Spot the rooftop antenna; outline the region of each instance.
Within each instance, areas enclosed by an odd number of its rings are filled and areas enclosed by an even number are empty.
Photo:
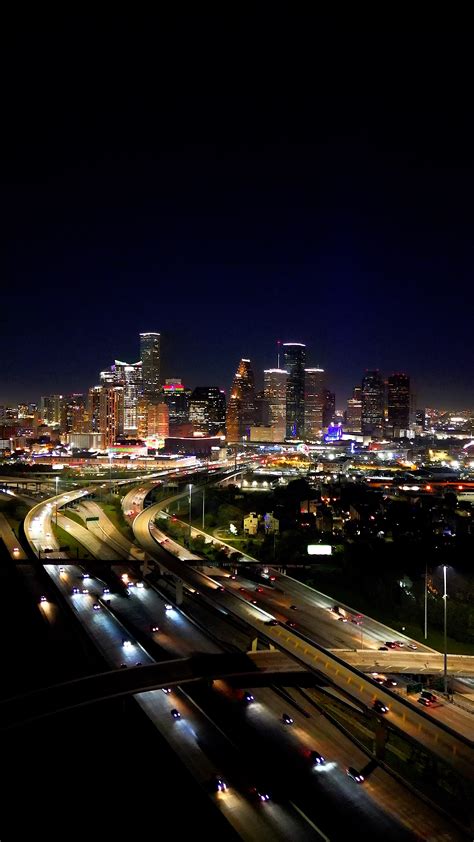
[[[277,368],[280,369],[280,352],[281,340],[277,340]]]

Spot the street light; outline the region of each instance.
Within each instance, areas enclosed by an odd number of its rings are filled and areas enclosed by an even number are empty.
[[[189,491],[189,535],[188,544],[190,547],[191,541],[191,525],[192,503],[192,491],[193,485],[189,483],[188,487]]]
[[[111,470],[112,464],[112,455],[111,451],[108,452],[109,466],[109,493],[112,494],[112,474]]]
[[[57,528],[58,507],[58,502],[56,498],[55,518],[55,524]],[[57,498],[58,493],[59,475],[56,475],[55,480],[56,487],[55,492]]]
[[[448,688],[447,665],[447,566],[443,564],[443,571],[444,591],[443,595],[444,605],[444,694],[447,699],[448,697]]]
[[[425,570],[425,579],[424,602],[424,639],[426,640],[428,636],[428,584],[427,586],[428,580],[428,566],[426,561]]]

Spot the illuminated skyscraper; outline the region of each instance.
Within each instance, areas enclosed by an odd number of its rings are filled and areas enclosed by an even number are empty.
[[[133,437],[137,436],[138,430],[138,400],[142,393],[142,361],[130,364],[116,359],[114,365],[108,370],[101,372],[100,377],[102,385],[119,386],[123,387],[123,419],[122,430],[124,435]]]
[[[105,446],[109,447],[113,446],[118,438],[123,435],[123,422],[124,414],[123,410],[124,402],[124,388],[121,386],[103,386],[100,397],[100,432],[105,435]]]
[[[371,435],[380,436],[383,430],[384,414],[384,383],[378,370],[367,370],[362,380],[362,433],[365,435]]]
[[[150,437],[163,438],[163,439],[169,435],[169,413],[167,405],[164,403],[152,404],[151,402],[148,406],[148,414],[147,435]]]
[[[304,407],[305,385],[305,345],[301,343],[284,343],[285,368],[288,373],[286,395],[286,434],[287,438],[301,438],[304,433]]]
[[[195,431],[201,432],[207,435],[215,435],[219,433],[225,434],[226,418],[226,404],[225,393],[217,387],[213,386],[206,386],[204,387],[196,387],[191,394],[189,406],[189,420],[193,425]]]
[[[40,405],[41,407],[41,416],[44,422],[51,426],[59,426],[61,422],[61,402],[64,396],[60,395],[50,395],[46,396],[42,396]]]
[[[226,427],[228,441],[235,442],[240,441],[244,435],[248,435],[249,428],[254,423],[255,409],[255,389],[254,376],[250,361],[246,359],[241,359],[232,384],[227,410]]]
[[[143,389],[144,396],[149,400],[153,402],[159,402],[161,395],[161,387],[160,383],[161,373],[161,338],[159,333],[140,333],[140,358],[142,365]]]
[[[168,405],[170,432],[174,427],[183,425],[189,423],[189,410],[191,390],[184,387],[181,380],[175,378],[166,380],[162,388],[162,400]]]
[[[325,373],[323,369],[319,368],[307,368],[305,371],[305,387],[304,426],[305,438],[310,439],[316,439],[321,437],[324,424],[324,413],[325,397],[324,393],[325,385]]]
[[[283,441],[286,434],[286,398],[287,378],[288,374],[286,370],[277,368],[264,370],[264,394],[265,398],[268,403],[268,423],[274,430],[274,440],[279,441]]]
[[[410,426],[410,378],[404,374],[394,374],[388,377],[388,425],[393,431],[397,430],[407,430]]]
[[[360,386],[355,386],[353,392],[353,396],[347,402],[346,420],[345,424],[346,428],[349,432],[360,433],[362,429],[362,391]]]

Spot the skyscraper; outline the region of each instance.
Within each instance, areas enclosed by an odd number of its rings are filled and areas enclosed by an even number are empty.
[[[233,380],[227,409],[226,428],[228,441],[235,442],[240,441],[244,435],[248,435],[249,428],[254,423],[255,407],[255,389],[254,376],[250,361],[246,359],[241,359]]]
[[[360,386],[355,386],[353,392],[353,397],[347,400],[346,423],[346,427],[348,431],[353,432],[360,433],[362,428],[362,391]]]
[[[407,430],[410,426],[410,378],[404,374],[394,374],[388,377],[388,426],[392,429],[392,433],[396,430]]]
[[[287,378],[288,374],[286,370],[277,368],[264,370],[264,395],[268,403],[268,424],[273,427],[275,440],[280,441],[284,440],[286,433],[286,396]]]
[[[116,440],[123,434],[123,422],[124,414],[123,410],[124,398],[124,388],[121,386],[104,386],[100,395],[100,432],[105,435],[105,446],[110,447],[114,445]]]
[[[142,362],[128,363],[123,361],[115,360],[114,365],[108,370],[101,372],[100,377],[102,385],[119,386],[123,387],[123,422],[121,423],[122,431],[125,436],[137,436],[138,430],[138,400],[142,392]]]
[[[196,387],[191,394],[189,406],[189,421],[192,423],[195,430],[210,435],[215,435],[219,433],[225,434],[226,418],[226,406],[225,393],[217,387],[213,386],[206,386],[202,387]]]
[[[383,431],[384,413],[384,383],[380,374],[379,370],[367,370],[362,380],[362,433],[365,435],[381,435]]]
[[[140,333],[140,358],[142,365],[143,389],[144,396],[152,402],[159,402],[161,395],[161,387],[160,383],[161,373],[161,339],[159,333],[148,332],[150,333]]]
[[[301,343],[284,343],[285,368],[288,373],[286,395],[286,436],[289,438],[301,438],[304,433],[304,406],[305,384],[305,345]]]
[[[162,388],[162,398],[168,407],[169,413],[169,418],[170,432],[172,432],[174,427],[183,425],[189,423],[189,407],[191,394],[191,390],[184,387],[181,380],[175,378],[166,380]]]
[[[309,439],[321,438],[324,423],[324,409],[325,399],[324,395],[325,373],[323,369],[319,368],[307,368],[305,371],[305,394],[304,417],[304,425],[305,437]]]
[[[41,397],[41,416],[44,422],[51,426],[59,426],[61,422],[61,404],[63,397],[62,395],[49,395]]]

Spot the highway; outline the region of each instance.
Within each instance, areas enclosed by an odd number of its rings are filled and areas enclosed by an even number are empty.
[[[244,789],[241,769],[246,767],[243,758],[236,762],[233,749],[228,743],[225,736],[189,698],[181,689],[177,688],[169,695],[159,690],[137,694],[135,698],[199,783],[208,793],[211,776],[219,771],[230,784],[235,779],[237,784],[228,793],[211,795],[217,806],[243,839],[286,840],[288,836],[307,841],[316,839],[312,827],[291,805],[281,803],[269,805],[251,801]],[[92,607],[103,595],[103,583],[93,578],[84,579],[80,570],[75,565],[65,565],[62,569],[55,565],[45,565],[45,569],[58,586],[107,662],[116,669],[124,665],[131,667],[141,664],[153,664],[153,658],[105,606],[97,610]],[[185,630],[188,626],[188,647],[196,646],[200,649],[218,651],[203,635],[199,636],[197,629],[177,612],[167,613],[163,600],[158,612],[155,593],[153,597],[153,615],[163,627],[163,645],[168,635],[168,646],[172,638],[180,648],[186,638]],[[175,723],[171,718],[170,710],[179,707],[182,719]],[[141,598],[142,588],[134,588],[130,603]],[[85,587],[89,593],[72,593],[74,586],[81,591]],[[131,621],[136,622],[135,607],[131,613]],[[127,606],[130,601],[116,596]],[[249,773],[248,788],[253,784]],[[122,645],[125,639],[130,645]]]
[[[0,538],[3,542],[11,558],[16,561],[26,561],[28,557],[27,556],[4,514],[0,512]]]
[[[150,533],[149,524],[157,514],[163,503],[148,508],[135,518],[133,525],[135,535],[140,544],[162,564],[177,576],[236,616],[243,620],[260,635],[299,660],[311,669],[315,669],[370,709],[376,697],[385,701],[390,707],[390,721],[403,732],[407,733],[469,777],[472,773],[472,744],[467,744],[465,739],[458,739],[454,730],[450,734],[441,732],[437,723],[410,703],[379,687],[372,679],[354,671],[350,666],[345,668],[340,660],[323,651],[309,640],[304,640],[292,630],[284,625],[268,626],[268,612],[233,591],[226,590],[222,592],[217,582],[188,566],[165,551]]]

